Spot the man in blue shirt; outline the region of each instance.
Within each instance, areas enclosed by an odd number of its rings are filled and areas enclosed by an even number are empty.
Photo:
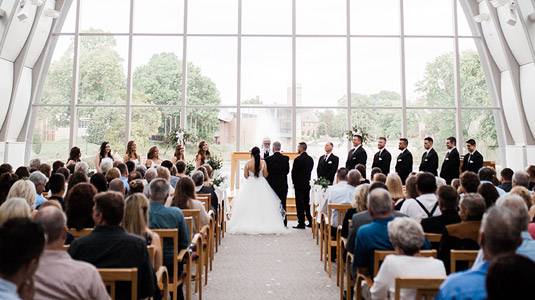
[[[43,203],[47,201],[48,200],[41,195],[45,190],[45,187],[48,180],[48,179],[42,172],[38,171],[35,171],[30,174],[29,179],[35,186],[36,192],[36,199],[35,206],[36,208],[40,206]]]
[[[512,254],[521,242],[521,231],[519,223],[514,214],[507,207],[501,206],[494,206],[488,210],[482,222],[479,239],[481,247],[483,251],[483,262],[466,271],[452,274],[442,283],[436,300],[455,300],[468,299],[473,300],[486,299],[487,295],[485,282],[487,272],[490,262],[493,258],[501,255]]]
[[[374,263],[374,250],[394,250],[388,235],[387,224],[394,219],[393,212],[393,202],[390,194],[387,190],[379,188],[372,191],[368,197],[368,210],[374,222],[362,226],[358,229],[355,241],[354,256],[352,272],[355,278],[356,271],[364,275],[373,275],[374,271],[373,267]],[[426,238],[423,249],[431,249],[431,245]]]
[[[190,236],[184,216],[181,210],[177,207],[165,207],[164,205],[169,195],[169,185],[165,179],[157,178],[159,179],[153,179],[150,183],[148,192],[150,201],[149,222],[149,228],[154,229],[178,229],[178,251],[187,248],[190,242]],[[174,257],[173,256],[173,245],[171,240],[164,240],[163,261],[169,272],[173,270]],[[177,295],[179,299],[183,299],[182,286],[179,286]],[[183,268],[182,264],[179,264],[178,269],[179,274],[182,272]]]

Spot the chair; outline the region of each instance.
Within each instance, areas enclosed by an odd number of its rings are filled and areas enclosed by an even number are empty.
[[[154,268],[155,264],[155,247],[151,245],[148,245],[147,247],[153,268]]]
[[[74,228],[69,228],[68,232],[69,231],[72,234],[75,239],[79,237],[81,237],[90,234],[93,230],[93,228],[84,228],[80,230],[79,231]]]
[[[210,211],[211,205],[211,194],[197,194],[196,200],[198,200],[200,201],[204,204],[206,212]]]
[[[320,261],[323,261],[324,248],[325,228],[325,220],[327,217],[324,212],[320,212],[320,219],[319,228],[320,232],[318,240],[319,240],[320,248]],[[327,269],[326,262],[324,262],[324,270],[326,271]]]
[[[477,257],[478,251],[479,250],[452,250],[454,249],[450,250],[450,273],[455,273],[456,271],[456,265],[457,261],[467,261],[468,263],[468,267],[471,268]]]
[[[216,221],[214,217],[214,226],[213,231],[215,235],[216,241],[212,244],[214,244],[216,250],[215,250],[217,253],[218,249],[218,244],[220,244],[221,228],[219,220],[220,220],[221,216],[220,207],[221,207],[219,203],[218,202],[217,215],[217,219]],[[197,200],[198,200],[204,203],[207,212],[208,214],[211,210],[211,194],[197,194]]]
[[[189,249],[183,249],[178,252],[178,229],[150,229],[156,233],[160,236],[161,244],[162,249],[164,249],[164,238],[171,238],[173,243],[173,257],[176,258],[173,262],[173,277],[169,281],[169,291],[173,293],[173,300],[177,300],[177,295],[178,285],[185,283],[186,287],[186,299],[191,299],[191,265],[192,261],[191,254]],[[181,274],[177,274],[178,270],[178,266],[179,262],[184,264],[184,270]]]
[[[396,277],[395,282],[395,300],[401,300],[401,288],[413,289],[417,289],[417,294],[416,299],[422,299],[423,295],[426,299],[430,299],[434,298],[438,294],[439,288],[445,278],[414,278],[400,277]]]
[[[214,244],[216,244],[214,240],[215,236],[215,226],[216,228],[215,216],[213,211],[209,211],[208,214],[210,218],[209,223],[209,228],[210,232],[211,233],[207,234],[208,240],[207,240],[210,251],[208,254],[209,254],[210,260],[210,271],[212,271],[212,267],[214,256]]]
[[[439,243],[442,237],[442,234],[430,233],[425,233],[425,237],[427,238],[429,242],[434,243]]]
[[[351,267],[354,257],[352,253],[348,252],[347,252],[345,264],[346,282],[346,296],[350,298],[351,291],[355,285],[356,283],[353,281],[351,271]],[[341,291],[342,295],[341,294],[341,299],[343,299],[343,285],[341,285],[342,287]]]
[[[332,264],[328,262],[330,261],[332,256],[332,247],[338,247],[341,241],[337,238],[333,240],[331,237],[331,228],[332,210],[336,210],[338,216],[339,224],[343,220],[344,214],[351,208],[352,208],[351,204],[343,203],[345,204],[332,204],[328,203],[328,209],[327,218],[324,225],[325,242],[325,261],[328,265],[328,271],[329,277],[331,277],[332,271]],[[341,262],[337,261],[337,270],[341,269],[340,268],[340,263]],[[337,274],[337,285],[339,285],[339,274]]]
[[[192,259],[196,264],[195,279],[195,292],[199,291],[199,297],[202,297],[202,288],[203,264],[206,264],[205,271],[205,280],[207,279],[208,273],[208,260],[207,256],[209,252],[208,244],[205,239],[209,236],[205,233],[209,232],[209,225],[206,225],[201,228],[200,225],[200,210],[196,209],[183,209],[182,211],[186,219],[190,219],[194,222],[187,222],[190,233],[190,237],[192,242],[195,246],[193,255]],[[193,224],[196,224],[197,231],[193,230]],[[193,236],[198,234],[199,236],[196,240]]]
[[[99,268],[98,270],[101,276],[103,282],[106,287],[110,287],[110,295],[113,300],[115,300],[116,284],[117,281],[126,281],[131,282],[131,299],[137,299],[137,293],[138,283],[137,285],[138,275],[137,268],[109,268],[103,269]]]

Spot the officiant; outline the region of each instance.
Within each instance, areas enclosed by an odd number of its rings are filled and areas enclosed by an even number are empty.
[[[260,155],[262,159],[265,159],[270,156],[274,154],[273,153],[271,149],[271,140],[269,137],[265,137],[263,140],[261,150]]]

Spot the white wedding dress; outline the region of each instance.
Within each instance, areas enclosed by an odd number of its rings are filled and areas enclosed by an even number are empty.
[[[229,232],[232,234],[249,234],[253,235],[262,234],[282,234],[290,232],[283,224],[285,212],[278,197],[263,176],[263,166],[259,173],[259,177],[255,177],[253,172],[249,171],[249,176],[237,195],[231,202],[231,215],[229,223]]]

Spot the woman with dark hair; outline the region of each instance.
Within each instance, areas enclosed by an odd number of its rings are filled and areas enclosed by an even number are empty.
[[[284,224],[285,215],[286,213],[282,207],[280,199],[273,190],[265,179],[268,175],[268,171],[265,162],[260,159],[260,148],[254,147],[251,151],[252,159],[246,162],[244,170],[244,176],[247,180],[232,202],[231,217],[229,224],[231,234],[271,234],[288,233],[287,229]]]
[[[184,152],[185,154],[185,148],[183,145],[179,144],[175,147],[175,151],[172,160],[173,165],[174,165],[180,160],[185,161],[185,157]]]
[[[75,186],[70,188],[65,199],[67,204],[66,206],[67,224],[68,228],[75,228],[76,230],[80,230],[84,228],[94,228],[94,223],[92,217],[92,211],[94,204],[93,198],[97,193],[96,187],[88,183],[80,183]]]
[[[25,166],[21,166],[16,169],[15,173],[18,177],[18,179],[21,179],[29,177],[30,174],[29,167]]]
[[[104,175],[100,173],[95,173],[97,174],[92,175],[90,179],[90,183],[97,189],[98,193],[104,192],[108,190],[107,181]]]
[[[130,140],[127,145],[126,154],[123,158],[124,163],[125,162],[129,161],[133,161],[136,165],[140,163],[141,162],[141,158],[137,153],[137,146],[135,142],[136,141]]]
[[[67,161],[67,165],[75,164],[81,161],[81,156],[82,154],[80,148],[79,148],[75,146],[71,148],[68,160]]]
[[[101,145],[99,149],[99,152],[95,158],[94,162],[97,170],[97,173],[101,173],[100,165],[103,159],[108,158],[112,160],[113,161],[114,160],[113,156],[111,152],[111,147],[109,143],[109,142],[104,141]]]
[[[67,194],[75,185],[82,183],[88,183],[88,179],[84,172],[74,172],[69,178]]]
[[[208,225],[210,218],[207,213],[203,204],[199,200],[195,200],[196,196],[195,189],[195,185],[192,179],[188,177],[185,177],[177,182],[176,189],[174,195],[172,199],[171,206],[177,207],[181,209],[196,209],[200,210],[200,226]],[[201,229],[195,227],[193,231],[197,232]],[[196,224],[196,222],[193,223]]]
[[[211,156],[208,145],[206,141],[203,140],[199,143],[198,148],[198,152],[195,158],[196,164],[196,168],[198,168],[202,165],[205,164],[206,160]]]
[[[488,182],[484,183],[482,183],[478,188],[477,193],[481,195],[485,199],[486,209],[487,210],[494,205],[496,201],[499,197],[499,194],[494,185]]]
[[[162,161],[159,157],[159,148],[156,146],[152,146],[149,150],[147,154],[147,159],[145,163],[146,167],[149,168],[156,168],[160,166],[162,162]]]
[[[5,201],[7,196],[10,189],[13,185],[19,178],[18,177],[15,173],[7,172],[6,172],[1,175],[0,176],[0,205]]]

